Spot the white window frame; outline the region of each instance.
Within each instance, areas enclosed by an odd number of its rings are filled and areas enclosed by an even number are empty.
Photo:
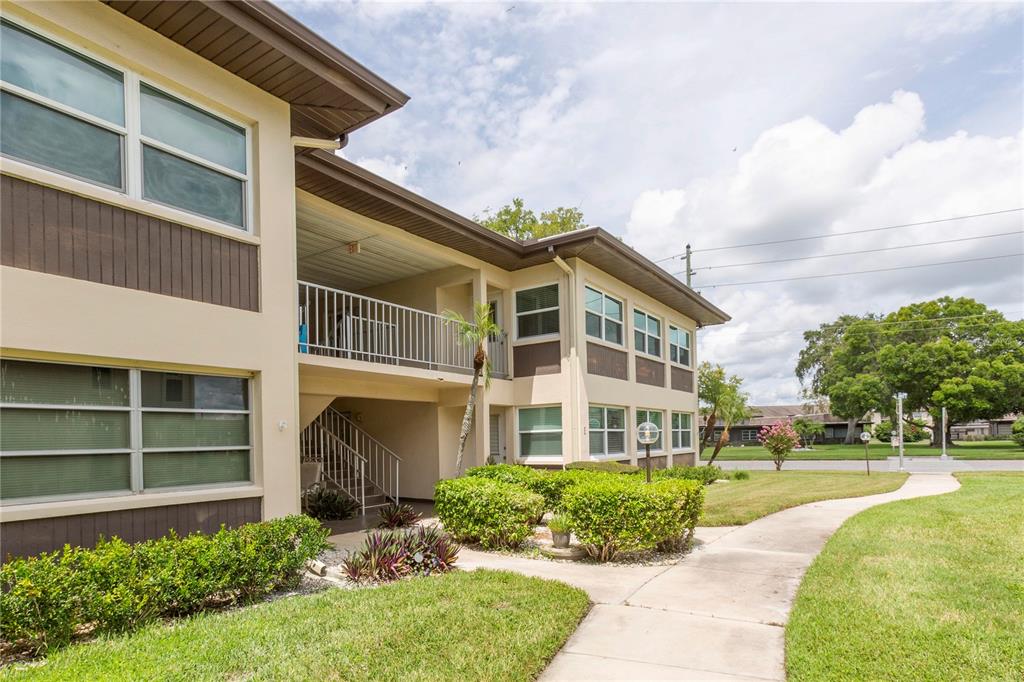
[[[553,281],[516,289],[512,293],[513,298],[512,304],[515,321],[515,337],[517,342],[525,342],[529,343],[557,339],[561,336],[561,284],[557,281]],[[520,333],[520,316],[525,315],[530,315],[553,311],[559,311],[559,330],[555,332],[523,337]],[[517,306],[519,292],[530,291],[536,289],[545,288],[555,285],[558,298],[558,305],[551,307],[528,311],[520,313]]]
[[[691,331],[682,327],[673,324],[669,324],[668,343],[668,357],[670,362],[675,365],[686,368],[692,368],[693,357],[692,353],[693,335]],[[685,348],[687,356],[688,362],[684,363],[679,361],[672,360],[672,351],[673,347],[681,350]],[[672,342],[672,331],[680,332],[686,335],[688,346],[684,347]],[[681,353],[677,351],[677,357],[680,357]]]
[[[694,429],[695,417],[693,413],[687,412],[672,411],[670,415],[670,423],[672,440],[671,441],[671,447],[674,452],[681,452],[692,451],[694,448]],[[676,428],[674,421],[676,415],[685,416],[690,417],[690,428]],[[686,446],[682,445],[682,433],[689,433],[689,438],[690,444]],[[676,446],[677,438],[679,439],[680,445]]]
[[[526,409],[534,409],[552,407],[564,408],[560,403],[547,404],[529,405],[516,407],[514,411],[515,419],[515,431],[516,435],[515,446],[515,450],[516,460],[525,462],[564,461],[564,442],[565,414],[563,409],[560,429],[548,429],[525,432],[521,431],[520,424],[520,411]],[[522,446],[521,437],[523,433],[560,433],[563,437],[562,442],[563,444],[562,453],[558,455],[542,455],[524,456],[522,452]]]
[[[631,331],[633,335],[634,352],[644,356],[660,360],[664,357],[661,353],[657,354],[650,353],[647,349],[650,344],[650,340],[655,337],[646,331],[646,329],[642,332],[645,336],[645,347],[642,349],[636,347],[636,337],[635,318]],[[665,347],[663,332],[665,328],[664,320],[658,316],[654,315],[639,307],[633,307],[634,318],[637,313],[644,315],[649,320],[654,320],[658,322],[659,326],[659,334],[658,338],[660,351]]]
[[[661,447],[651,447],[651,454],[665,452],[666,437],[665,418],[665,411],[652,408],[644,408],[640,407],[635,409],[634,428],[634,441],[636,441],[635,434],[639,424],[650,420],[650,415],[656,413],[661,415],[661,422],[659,438],[661,442]],[[637,443],[637,457],[641,458],[645,457],[645,448]],[[646,416],[643,420],[638,419],[642,413]]]
[[[92,52],[28,23],[5,16],[4,20],[17,27],[71,52],[121,74],[124,88],[125,126],[120,126],[31,92],[0,78],[0,89],[61,113],[119,134],[121,138],[121,161],[122,187],[114,187],[58,169],[16,157],[3,155],[4,158],[97,187],[103,188],[138,201],[165,208],[187,217],[185,221],[195,218],[249,234],[254,234],[254,209],[253,129],[250,124],[198,102],[171,86],[141,77],[137,72],[98,56]],[[207,114],[241,128],[245,134],[246,158],[246,173],[242,174],[141,134],[141,89],[142,83]],[[243,185],[243,213],[241,226],[175,206],[144,197],[142,190],[143,181],[142,148],[143,143],[169,154],[242,181]]]
[[[615,459],[620,459],[626,456],[627,452],[628,424],[628,411],[625,407],[609,405],[593,404],[588,404],[588,413],[587,441],[589,449],[589,437],[591,433],[598,431],[602,433],[603,449],[604,453],[589,453],[592,459],[602,459],[606,458]],[[616,433],[621,432],[623,435],[623,449],[618,452],[610,452],[608,444],[608,432]],[[622,412],[623,418],[623,429],[612,429],[608,428],[608,410],[618,410]],[[595,429],[589,425],[589,409],[601,409],[603,413],[604,423],[604,427]]]
[[[598,287],[589,284],[585,284],[583,312],[584,316],[584,329],[586,329],[586,315],[595,315],[599,317],[601,336],[595,336],[586,331],[587,338],[599,341],[613,347],[624,347],[627,341],[627,331],[626,321],[627,307],[624,300],[609,294]],[[586,289],[588,289],[602,296],[602,311],[598,313],[586,307]],[[614,320],[605,314],[605,299],[611,300],[619,304],[622,314],[622,320]],[[621,341],[616,343],[607,339],[605,335],[607,323],[618,324],[621,329]]]
[[[135,495],[156,495],[173,492],[250,486],[255,484],[256,476],[254,456],[253,376],[207,374],[152,368],[136,368],[100,363],[67,362],[8,357],[7,361],[125,370],[129,373],[129,406],[98,406],[67,404],[18,403],[0,402],[0,409],[44,409],[56,411],[79,410],[88,412],[101,411],[129,412],[129,448],[41,450],[13,451],[0,452],[0,458],[66,455],[105,455],[130,454],[130,489],[15,498],[9,501],[0,499],[0,508],[63,501],[88,500]],[[142,445],[142,412],[176,412],[222,414],[248,414],[248,446],[213,446],[159,447],[147,448]],[[142,371],[200,376],[222,376],[246,380],[248,410],[168,408],[142,408]],[[249,451],[249,479],[245,481],[223,482],[185,486],[173,486],[145,489],[143,485],[143,454],[151,452],[176,452],[239,451]]]

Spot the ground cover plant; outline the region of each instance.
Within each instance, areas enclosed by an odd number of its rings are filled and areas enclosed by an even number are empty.
[[[562,583],[501,572],[477,570],[400,581],[372,589],[349,590],[331,589],[313,595],[289,597],[239,610],[205,613],[169,626],[158,622],[128,636],[105,637],[87,645],[75,645],[51,655],[44,665],[19,671],[12,668],[0,672],[0,679],[71,682],[157,680],[192,682],[199,680],[364,680],[430,682],[485,680],[497,682],[525,682],[534,680],[570,635],[589,607],[585,592]]]
[[[38,654],[69,644],[75,634],[86,630],[98,634],[128,632],[162,616],[185,615],[212,605],[252,601],[279,588],[295,585],[306,561],[317,556],[326,546],[327,533],[316,520],[306,516],[292,516],[206,535],[170,536],[132,545],[117,539],[102,542],[94,549],[66,546],[63,550],[34,557],[12,559],[0,567],[0,637],[11,644]]]
[[[460,548],[449,534],[436,526],[417,526],[409,529],[377,530],[369,533],[363,545],[343,560],[341,569],[349,579],[355,582],[387,582],[414,575],[429,575],[453,570]]]
[[[786,662],[789,680],[1024,680],[1024,473],[957,473],[962,488],[950,494],[900,501],[868,509],[846,522],[832,537],[808,571],[800,587],[786,633]]]
[[[899,488],[908,476],[904,473],[873,473],[869,476],[862,472],[794,471],[752,471],[747,480],[733,480],[726,484],[715,484],[706,489],[703,518],[700,523],[704,526],[742,525],[769,514],[806,503],[828,499],[855,497],[888,492]]]
[[[302,493],[301,502],[303,513],[320,520],[327,521],[349,519],[359,511],[359,504],[352,497],[340,490],[323,487],[315,487]]]
[[[391,529],[404,528],[412,526],[418,523],[423,516],[409,505],[391,504],[380,509],[379,512],[380,521],[377,527]]]

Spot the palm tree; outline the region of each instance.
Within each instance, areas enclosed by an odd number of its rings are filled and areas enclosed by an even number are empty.
[[[734,387],[723,393],[718,402],[718,415],[724,426],[721,436],[715,446],[714,452],[707,463],[708,467],[712,465],[723,447],[729,442],[730,434],[730,428],[736,423],[750,416],[750,411],[747,405],[748,395]]]
[[[485,389],[490,383],[490,362],[486,353],[485,344],[489,338],[503,333],[500,327],[494,322],[489,304],[485,302],[474,304],[474,322],[469,322],[459,313],[448,310],[444,312],[444,318],[457,324],[460,339],[463,344],[474,349],[473,364],[474,371],[460,433],[456,464],[456,474],[461,476],[466,441],[472,426],[476,404],[478,387],[482,376],[483,377]]]

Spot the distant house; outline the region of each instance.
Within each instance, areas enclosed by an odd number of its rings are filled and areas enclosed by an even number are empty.
[[[1013,414],[1008,414],[996,419],[986,420],[978,420],[967,423],[951,425],[951,439],[956,440],[968,441],[975,440],[983,440],[987,437],[1003,437],[1009,439],[1012,432],[1012,425],[1019,415]]]
[[[825,429],[823,436],[818,436],[814,441],[820,443],[841,443],[846,439],[848,428],[848,421],[838,416],[826,413],[805,413],[803,405],[773,405],[771,406],[750,406],[751,417],[735,424],[730,428],[729,441],[731,445],[759,445],[758,434],[761,428],[783,420],[792,420],[802,418],[824,423]],[[857,423],[856,435],[870,426],[870,420],[862,420]],[[715,427],[714,439],[719,439],[724,428],[720,425]]]

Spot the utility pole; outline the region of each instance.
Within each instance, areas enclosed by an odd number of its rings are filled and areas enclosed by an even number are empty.
[[[691,287],[691,278],[692,274],[691,261],[691,256],[692,252],[691,245],[687,242],[685,249],[685,257],[686,279],[686,283],[687,287]]]
[[[897,407],[898,435],[899,459],[899,471],[904,471],[904,452],[903,429],[903,399],[908,395],[903,392],[896,393]]]
[[[941,412],[942,420],[942,450],[941,459],[947,459],[947,443],[946,439],[947,429],[947,409],[944,405]]]

